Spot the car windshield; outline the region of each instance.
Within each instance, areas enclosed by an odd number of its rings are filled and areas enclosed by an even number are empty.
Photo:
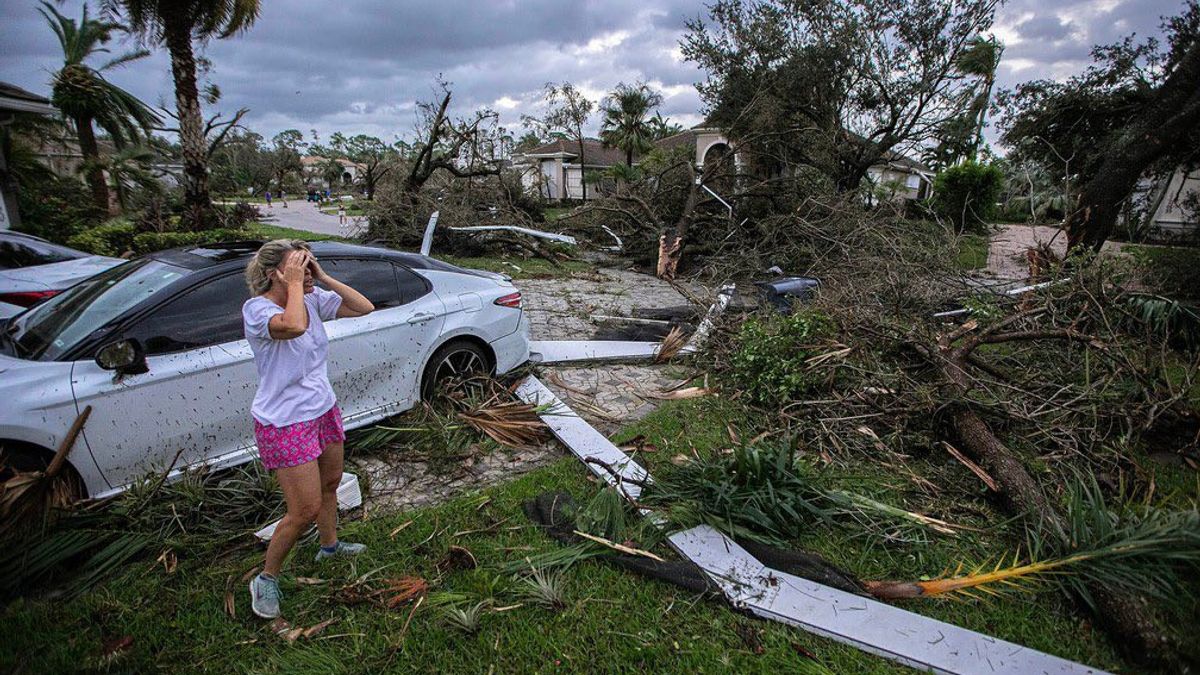
[[[14,355],[23,358],[48,361],[55,360],[110,321],[138,304],[186,273],[185,269],[150,259],[142,259],[123,264],[89,278],[14,318],[7,329]]]
[[[1,236],[0,241],[0,269],[14,269],[67,261],[84,257],[86,254],[76,250],[37,239],[12,236]]]

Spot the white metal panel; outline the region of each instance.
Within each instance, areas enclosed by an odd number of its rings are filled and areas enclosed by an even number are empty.
[[[698,565],[720,586],[731,603],[764,618],[792,625],[919,669],[941,673],[1084,674],[1102,671],[873,600],[766,567],[739,545],[712,527],[701,526],[670,535],[669,541],[679,553]]]
[[[548,406],[547,411],[540,416],[556,437],[574,453],[591,471],[611,485],[620,489],[632,499],[636,500],[641,492],[640,484],[649,480],[648,472],[568,407],[536,378],[528,377],[518,386],[515,393],[521,400],[539,406]],[[601,466],[587,460],[590,459],[597,460],[612,468],[618,476],[637,482],[620,480]]]
[[[656,356],[660,343],[656,342],[630,341],[605,341],[566,340],[562,341],[530,341],[531,361],[543,363],[555,363],[602,360],[641,359],[651,359]]]

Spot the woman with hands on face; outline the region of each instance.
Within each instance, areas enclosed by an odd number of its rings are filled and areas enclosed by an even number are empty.
[[[363,316],[375,310],[371,302],[356,290],[325,273],[305,241],[296,240],[274,240],[263,245],[247,265],[246,278],[252,297],[243,305],[244,332],[254,354],[259,384],[251,410],[259,455],[266,469],[274,471],[287,503],[287,513],[277,525],[267,550],[264,571],[249,583],[253,612],[263,618],[279,617],[280,593],[277,578],[283,562],[301,533],[315,520],[321,544],[316,560],[360,554],[366,546],[337,540],[337,489],[342,474],[345,437],[341,415],[327,373],[328,338],[323,323],[334,319]],[[316,287],[317,281],[330,290]]]

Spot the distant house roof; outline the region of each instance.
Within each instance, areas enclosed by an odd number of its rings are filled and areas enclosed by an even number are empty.
[[[585,138],[583,142],[583,164],[590,166],[610,166],[625,163],[625,154],[621,149],[605,147],[598,139]],[[531,149],[523,153],[526,157],[535,158],[549,158],[560,157],[567,159],[579,160],[579,145],[576,141],[557,139]]]
[[[326,157],[305,155],[300,157],[301,165],[306,168],[310,168],[322,166],[329,161]],[[353,167],[361,170],[365,169],[365,165],[343,158],[336,158],[335,161],[344,167]]]
[[[0,82],[0,110],[8,112],[27,112],[50,115],[56,112],[55,108],[51,105],[49,99],[5,82]]]
[[[679,147],[694,147],[698,134],[695,130],[687,130],[662,138],[655,142],[656,147],[666,150],[670,150]]]

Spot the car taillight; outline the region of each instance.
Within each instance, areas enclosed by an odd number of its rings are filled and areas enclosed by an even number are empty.
[[[522,308],[522,294],[519,292],[503,296],[494,300],[494,304],[500,306],[512,308]]]
[[[0,294],[0,302],[12,304],[27,308],[37,304],[57,294],[62,291],[56,290],[48,290],[46,291],[33,291],[4,293]]]

